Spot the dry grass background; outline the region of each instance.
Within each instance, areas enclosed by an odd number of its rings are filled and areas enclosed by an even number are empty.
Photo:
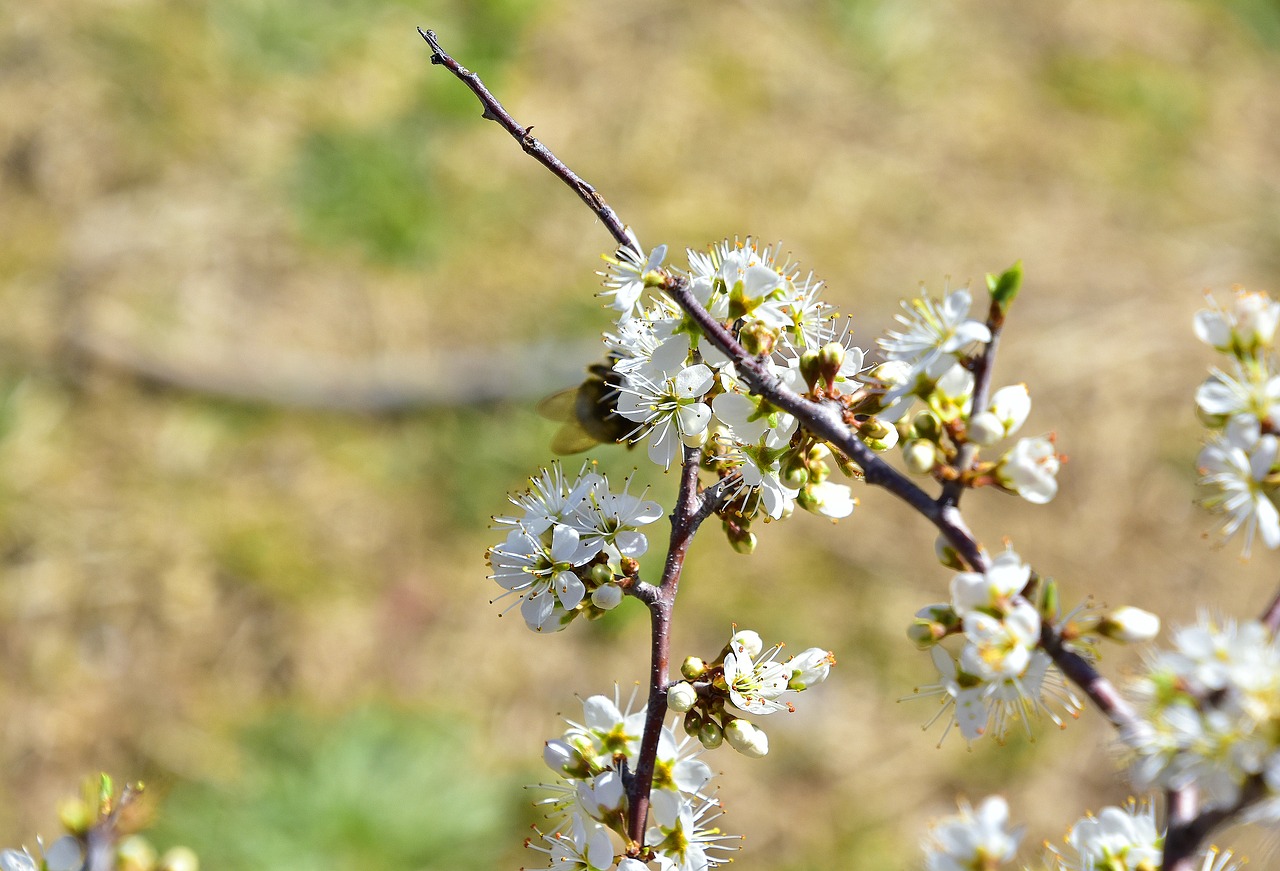
[[[1202,288],[1275,288],[1280,261],[1280,8],[1271,0],[1124,0],[1030,4],[1010,0],[678,3],[336,0],[64,0],[0,8],[0,387],[0,844],[54,831],[53,803],[92,770],[147,778],[162,796],[159,837],[196,845],[210,868],[426,868],[537,865],[518,845],[534,815],[517,784],[539,779],[538,748],[583,696],[643,678],[645,625],[638,610],[552,638],[536,637],[486,604],[487,518],[541,461],[552,426],[535,418],[523,383],[507,401],[433,403],[389,416],[309,410],[275,402],[333,381],[481,394],[529,365],[525,346],[558,347],[561,373],[590,362],[582,347],[607,324],[590,293],[607,237],[581,205],[486,121],[457,82],[430,66],[414,25],[435,27],[445,46],[486,78],[515,114],[605,195],[648,245],[698,246],[734,233],[778,239],[822,277],[867,344],[919,281],[938,291],[1024,259],[1028,279],[1003,343],[998,379],[1031,384],[1034,431],[1054,430],[1069,457],[1057,501],[1039,509],[990,493],[968,500],[975,530],[994,548],[1002,536],[1063,585],[1067,601],[1133,602],[1183,621],[1204,605],[1255,613],[1275,586],[1269,553],[1246,562],[1201,540],[1211,521],[1192,506],[1198,432],[1189,400],[1209,357],[1189,331]],[[835,527],[805,516],[768,531],[755,558],[737,558],[711,533],[695,546],[679,609],[678,652],[712,651],[733,620],[794,644],[829,644],[841,660],[833,681],[772,729],[774,753],[761,763],[718,754],[729,830],[749,832],[742,868],[908,867],[924,821],[947,811],[955,794],[1005,790],[1039,841],[1087,809],[1128,795],[1110,763],[1110,732],[1091,712],[1066,731],[974,750],[918,732],[931,706],[894,701],[931,676],[901,635],[913,610],[946,589],[927,528],[884,495],[865,491],[856,517]],[[204,378],[199,389],[159,388],[110,356]],[[616,448],[599,454],[606,468],[626,471],[637,459]],[[1121,675],[1131,660],[1108,650],[1104,668]],[[273,401],[217,396],[217,385]]]

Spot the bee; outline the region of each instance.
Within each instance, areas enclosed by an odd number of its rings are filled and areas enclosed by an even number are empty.
[[[537,405],[537,412],[545,418],[563,424],[552,437],[551,450],[558,455],[569,455],[586,451],[598,444],[614,444],[624,441],[635,428],[635,424],[617,414],[617,404],[622,380],[613,368],[613,358],[588,366],[586,379],[579,385],[548,396]]]

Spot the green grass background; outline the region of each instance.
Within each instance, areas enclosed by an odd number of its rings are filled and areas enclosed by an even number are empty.
[[[1002,345],[999,381],[1029,383],[1035,402],[1029,432],[1055,431],[1069,459],[1058,500],[1043,509],[984,492],[968,501],[975,531],[994,549],[1005,535],[1074,601],[1131,602],[1186,621],[1204,604],[1244,615],[1259,611],[1275,581],[1269,553],[1246,563],[1200,539],[1212,522],[1193,507],[1197,429],[1190,400],[1210,355],[1190,335],[1202,289],[1276,288],[1280,259],[1280,5],[1272,0],[1113,0],[1107,3],[889,0],[681,3],[427,0],[64,0],[0,5],[0,787],[0,844],[55,832],[54,803],[94,770],[146,779],[159,799],[156,841],[195,846],[210,869],[474,869],[540,864],[519,847],[536,815],[521,785],[541,779],[540,747],[588,695],[644,679],[647,625],[637,606],[554,637],[534,637],[513,616],[499,620],[482,559],[505,495],[547,459],[552,426],[531,412],[539,391],[514,379],[548,346],[568,372],[591,361],[590,340],[609,324],[592,295],[608,237],[584,207],[489,122],[459,83],[432,66],[414,26],[432,27],[461,62],[481,73],[516,117],[601,191],[646,244],[698,247],[733,234],[784,240],[870,344],[921,281],[937,292],[1024,259],[1028,279]],[[739,868],[909,867],[925,822],[951,809],[954,795],[1004,790],[1029,826],[1029,843],[1056,836],[1085,809],[1124,799],[1108,730],[1096,716],[997,748],[919,733],[931,705],[896,700],[933,677],[902,634],[915,608],[944,597],[948,574],[933,562],[931,531],[883,494],[865,491],[857,514],[836,527],[807,515],[765,530],[754,558],[735,556],[712,530],[695,544],[678,612],[677,653],[716,651],[733,621],[794,645],[829,645],[841,661],[830,683],[769,724],[773,751],[763,762],[716,754],[728,829],[749,835]],[[188,364],[234,393],[248,382],[289,392],[313,379],[372,367],[408,382],[452,388],[460,398],[386,416],[323,411],[160,385],[85,349],[105,340],[171,367]],[[625,475],[641,458],[615,448],[598,453],[604,468]],[[1121,676],[1133,660],[1108,650],[1103,668]],[[474,386],[511,382],[505,399]],[[661,496],[672,482],[643,469]]]

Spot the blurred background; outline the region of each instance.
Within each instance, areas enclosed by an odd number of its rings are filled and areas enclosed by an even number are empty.
[[[1027,280],[1002,344],[997,383],[1028,382],[1035,400],[1028,433],[1055,431],[1068,456],[1057,501],[1039,508],[989,492],[966,500],[973,527],[992,549],[1007,535],[1026,558],[1062,583],[1065,602],[1133,603],[1185,622],[1202,606],[1257,614],[1275,586],[1273,555],[1212,546],[1212,520],[1193,506],[1198,429],[1190,400],[1211,357],[1189,327],[1204,289],[1276,289],[1280,262],[1280,3],[1270,0],[1113,0],[1109,3],[891,0],[702,3],[530,0],[64,0],[0,6],[0,845],[56,832],[55,802],[98,769],[147,781],[159,800],[155,841],[194,846],[209,869],[477,869],[542,864],[519,846],[537,816],[522,785],[544,779],[539,750],[587,696],[646,676],[646,616],[635,606],[553,637],[534,636],[515,615],[500,620],[483,559],[490,518],[551,453],[536,399],[577,381],[609,319],[592,296],[609,238],[579,201],[487,122],[462,84],[431,64],[415,25],[436,28],[445,48],[482,75],[518,119],[604,194],[647,246],[697,247],[736,234],[777,240],[823,279],[867,346],[921,282],[937,293],[1024,260]],[[754,558],[733,555],[713,526],[694,545],[678,611],[675,652],[715,654],[734,620],[772,640],[832,647],[841,663],[828,684],[770,723],[772,754],[762,762],[717,752],[728,831],[749,834],[739,868],[910,867],[926,821],[954,809],[954,796],[1004,790],[1029,826],[1028,845],[1055,838],[1085,810],[1125,799],[1109,729],[1091,711],[1061,734],[1048,723],[1002,748],[919,732],[934,704],[899,700],[936,678],[902,634],[915,608],[944,597],[949,574],[934,562],[932,531],[884,494],[862,490],[860,510],[838,527],[806,514],[765,530]],[[613,447],[595,453],[604,468],[623,475],[644,457]],[[1136,660],[1110,648],[1102,668],[1119,677]],[[673,481],[644,468],[657,496],[668,499]]]

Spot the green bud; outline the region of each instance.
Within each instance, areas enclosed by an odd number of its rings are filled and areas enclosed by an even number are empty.
[[[859,434],[865,439],[883,439],[887,437],[890,432],[896,432],[890,425],[871,415],[859,424]]]
[[[837,342],[829,342],[819,350],[818,366],[822,378],[830,387],[834,387],[840,368],[843,363],[845,355],[845,348]]]
[[[936,442],[941,438],[943,430],[941,421],[933,412],[922,410],[914,416],[911,426],[911,431],[916,437]]]
[[[908,638],[921,650],[927,650],[946,635],[946,628],[938,623],[923,619],[917,619],[908,627],[907,634]]]
[[[602,586],[610,583],[613,579],[613,571],[605,564],[597,563],[592,565],[589,572],[590,580],[597,586]]]
[[[739,333],[739,341],[750,354],[759,356],[772,354],[780,334],[778,330],[767,325],[761,321],[752,321],[743,326]]]
[[[807,485],[809,478],[809,474],[804,464],[804,458],[791,455],[780,465],[780,479],[789,489],[801,489]]]
[[[799,359],[799,369],[809,389],[814,390],[821,375],[821,371],[819,359],[819,353],[815,350],[810,349],[803,352]]]
[[[680,669],[682,676],[687,680],[691,681],[700,679],[707,673],[707,666],[705,662],[702,658],[692,655],[685,658]]]
[[[935,541],[935,554],[940,563],[945,567],[958,571],[966,571],[967,567],[952,544],[943,536],[939,535]]]
[[[749,555],[756,549],[757,541],[755,534],[742,526],[725,523],[724,528],[726,535],[731,546],[736,552]]]
[[[715,723],[707,722],[697,732],[697,738],[704,748],[711,750],[720,746],[724,740],[724,733]]]
[[[991,274],[986,275],[988,288],[993,302],[998,308],[1002,316],[1007,314],[1018,294],[1023,280],[1022,260],[1018,260],[998,277]]]
[[[936,443],[922,439],[915,439],[905,444],[903,450],[904,463],[908,471],[913,474],[920,475],[927,475],[936,467],[938,458]]]

